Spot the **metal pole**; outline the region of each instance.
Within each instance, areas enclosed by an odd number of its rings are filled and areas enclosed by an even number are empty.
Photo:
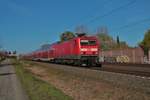
[[[133,63],[135,63],[135,50],[133,48],[132,53],[133,59]]]

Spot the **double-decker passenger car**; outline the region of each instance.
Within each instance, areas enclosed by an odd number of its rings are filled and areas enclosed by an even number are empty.
[[[32,56],[29,57],[33,59],[34,60],[49,61],[51,62],[67,64],[80,65],[85,65],[90,66],[95,65],[99,65],[99,49],[100,44],[96,36],[79,36],[70,40],[62,42],[59,42],[49,45],[47,48],[38,50],[31,53]]]

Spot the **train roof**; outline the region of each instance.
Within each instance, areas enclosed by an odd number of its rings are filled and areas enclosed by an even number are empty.
[[[45,44],[43,45],[38,49],[32,52],[32,53],[41,51],[45,51],[51,49],[52,46],[63,43],[63,42],[57,41],[58,42],[55,42],[51,44]],[[83,36],[78,36],[66,41],[63,41],[66,42],[67,42],[71,40],[79,38],[84,39],[96,39],[98,37],[89,35],[85,35]]]

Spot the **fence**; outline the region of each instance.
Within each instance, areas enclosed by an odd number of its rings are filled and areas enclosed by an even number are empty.
[[[142,49],[143,48],[138,47],[136,48],[129,48],[116,50],[102,51],[100,55],[101,60],[100,58],[100,60],[104,62],[109,62],[114,63],[112,62],[125,63],[143,63],[141,64],[145,63],[144,60],[144,53]],[[150,57],[150,54],[149,55]]]

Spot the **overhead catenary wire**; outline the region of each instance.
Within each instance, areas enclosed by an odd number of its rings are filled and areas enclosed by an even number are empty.
[[[115,30],[119,30],[124,29],[135,26],[139,24],[146,23],[144,22],[149,22],[150,21],[150,17],[148,18],[147,18],[140,20],[127,24],[115,29]]]
[[[147,19],[143,19],[139,21],[136,21],[132,23],[125,25],[119,28],[120,29],[126,28],[139,24],[149,21],[150,21],[150,18],[145,18]]]
[[[135,4],[137,0],[133,0],[129,2],[116,8],[115,8],[108,12],[102,15],[95,17],[96,18],[92,17],[94,18],[80,25],[86,25],[87,27],[87,25],[92,23],[97,20],[99,20],[112,14],[123,9],[128,7],[129,6],[134,4],[134,2]],[[107,1],[108,2],[110,0]],[[84,19],[86,19],[85,17]],[[110,1],[110,2],[111,2],[112,1]],[[72,26],[71,25],[71,27],[72,27]]]
[[[129,2],[128,3],[116,8],[115,8],[108,12],[100,16],[98,16],[92,19],[85,24],[89,24],[97,20],[101,19],[114,13],[123,9],[124,8],[125,8],[135,3],[137,0],[133,0]]]
[[[89,24],[95,21],[100,19],[101,18],[107,17],[108,16],[116,12],[128,7],[129,6],[134,4],[134,2],[135,4],[137,0],[133,0],[119,7],[115,8],[108,12],[100,16],[98,16],[87,22],[85,25]],[[145,18],[147,19],[143,19],[139,21],[139,20],[132,23],[127,24],[115,29],[115,30],[119,30],[123,29],[136,25],[143,23],[147,21],[150,21],[150,18]],[[109,1],[110,0],[108,0],[108,1]]]
[[[78,21],[79,23],[75,25],[77,26],[78,25],[85,25],[81,23],[86,20],[89,20],[87,19],[91,17],[89,16],[94,17],[94,15],[90,14],[87,15],[82,18],[78,20],[80,21]],[[103,4],[106,4],[112,2],[112,0],[104,0]],[[92,8],[90,12],[93,12],[99,8],[97,7],[93,9]],[[67,29],[72,28],[75,26],[73,23],[70,27],[69,25]]]

